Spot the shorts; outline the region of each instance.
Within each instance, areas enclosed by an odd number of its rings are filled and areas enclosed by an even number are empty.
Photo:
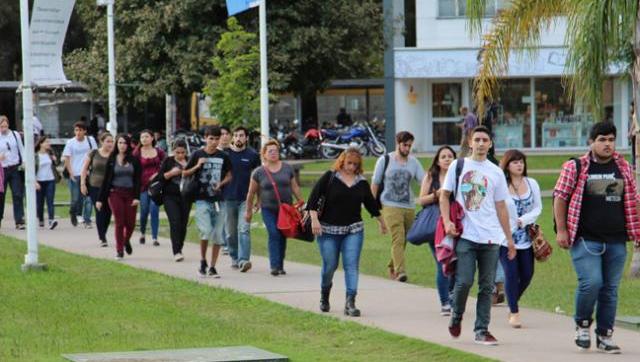
[[[195,203],[195,219],[197,228],[198,228],[200,240],[206,240],[217,245],[223,245],[225,241],[219,239],[215,232],[217,219],[220,214],[219,207],[217,211],[215,205],[217,203],[204,200],[197,200]]]

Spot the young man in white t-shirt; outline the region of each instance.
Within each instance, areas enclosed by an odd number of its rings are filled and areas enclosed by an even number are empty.
[[[71,197],[71,203],[69,211],[72,225],[77,227],[77,215],[82,214],[85,228],[91,228],[91,221],[92,205],[90,199],[82,194],[80,190],[80,180],[83,163],[85,158],[92,149],[96,149],[97,145],[95,140],[92,136],[87,136],[87,125],[82,121],[74,123],[74,131],[75,137],[68,140],[62,154],[64,165],[69,175],[68,185]]]
[[[477,264],[479,288],[476,310],[476,320],[474,330],[476,343],[486,345],[496,345],[497,341],[488,330],[492,301],[492,292],[501,243],[506,239],[508,247],[508,259],[514,259],[516,251],[510,230],[508,210],[505,201],[510,196],[504,174],[500,168],[486,158],[492,143],[489,129],[483,126],[477,126],[472,131],[468,142],[472,152],[471,157],[465,158],[460,180],[456,180],[456,169],[459,159],[450,164],[440,197],[440,207],[446,233],[451,236],[459,237],[455,250],[457,258],[455,284],[452,295],[452,315],[449,327],[450,334],[456,339],[460,334],[462,317],[464,313],[469,292],[472,287]],[[464,211],[461,236],[450,216],[450,196],[457,186],[455,198]]]

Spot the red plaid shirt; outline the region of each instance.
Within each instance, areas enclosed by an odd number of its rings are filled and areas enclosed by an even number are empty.
[[[588,172],[591,159],[591,153],[589,152],[579,158],[581,165],[581,171],[578,179],[576,176],[576,166],[574,161],[570,160],[564,163],[559,177],[554,190],[554,197],[558,197],[568,202],[567,221],[567,227],[569,234],[569,242],[571,246],[576,238],[580,216],[584,189],[588,176]],[[640,200],[631,168],[627,161],[619,153],[614,153],[613,158],[623,178],[624,186],[624,207],[625,221],[627,232],[629,239],[635,241],[636,245],[640,245],[640,220],[637,212],[636,205]]]

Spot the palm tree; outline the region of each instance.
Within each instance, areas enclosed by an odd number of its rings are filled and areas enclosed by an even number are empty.
[[[533,55],[540,43],[540,36],[543,31],[548,30],[559,21],[562,16],[567,19],[567,31],[565,37],[565,44],[567,51],[567,59],[564,78],[567,84],[568,95],[588,105],[595,116],[599,118],[603,113],[602,95],[603,89],[602,85],[610,68],[615,67],[622,72],[628,73],[632,81],[634,105],[640,107],[640,13],[639,0],[511,0],[506,8],[498,12],[489,29],[483,36],[483,45],[480,57],[479,70],[474,83],[475,101],[478,108],[478,114],[483,114],[486,101],[494,99],[499,87],[499,77],[506,74],[510,53]],[[467,11],[471,34],[481,35],[487,0],[467,0]],[[640,152],[636,156],[636,180],[640,185]],[[635,269],[640,269],[640,260],[634,252]],[[640,135],[636,132],[636,149],[640,151]]]

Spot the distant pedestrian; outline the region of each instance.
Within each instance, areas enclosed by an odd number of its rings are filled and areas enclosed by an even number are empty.
[[[554,215],[557,226],[557,242],[561,247],[569,249],[578,280],[578,284],[575,294],[575,316],[576,329],[575,344],[583,350],[591,347],[590,327],[593,321],[593,313],[596,308],[596,349],[608,353],[620,353],[620,348],[612,341],[618,298],[618,290],[624,269],[627,251],[625,242],[633,239],[636,247],[640,247],[640,221],[637,209],[637,186],[630,166],[623,156],[616,152],[616,127],[612,122],[598,122],[592,126],[589,137],[590,151],[578,159],[573,159],[564,163],[554,190]]]
[[[379,206],[370,190],[370,186],[363,174],[362,157],[357,148],[349,148],[341,153],[330,171],[326,172],[316,183],[311,193],[307,207],[310,212],[313,234],[317,236],[317,240],[322,260],[321,291],[320,310],[327,313],[330,308],[329,298],[334,276],[341,254],[343,263],[346,288],[346,300],[344,314],[350,316],[360,316],[360,310],[356,308],[355,302],[358,286],[360,256],[364,240],[364,223],[361,217],[361,211],[363,204],[371,216],[377,218],[380,232],[386,234],[386,226],[380,212]],[[320,198],[324,198],[324,204],[319,204]]]
[[[434,204],[438,204],[441,192],[441,187],[444,183],[445,177],[450,165],[456,158],[456,152],[449,146],[441,146],[436,152],[432,164],[422,182],[418,202],[424,207]],[[437,259],[435,245],[434,241],[429,241],[429,245],[436,264],[436,284],[441,305],[441,315],[448,317],[451,313],[450,293],[453,288],[453,278],[445,276],[442,265]]]
[[[78,223],[77,216],[81,214],[83,217],[83,223],[85,228],[92,228],[91,221],[92,205],[90,200],[81,193],[80,187],[82,167],[85,159],[90,151],[97,148],[97,143],[93,137],[87,135],[87,125],[83,122],[76,122],[74,125],[74,137],[68,140],[65,146],[62,154],[68,176],[68,185],[71,197],[71,203],[69,211],[72,225],[76,227]]]
[[[220,277],[215,267],[223,241],[215,232],[216,224],[220,214],[223,187],[230,182],[232,177],[231,166],[228,156],[217,148],[221,136],[220,128],[216,126],[208,126],[205,130],[205,147],[194,152],[191,156],[183,173],[183,177],[195,176],[199,185],[195,203],[195,218],[200,237],[201,263],[198,271],[201,276],[209,275],[215,278]],[[212,243],[211,265],[207,266],[206,253],[209,242]]]
[[[116,146],[109,157],[103,182],[100,192],[99,200],[96,204],[96,209],[101,210],[102,206],[108,202],[113,214],[115,222],[116,254],[116,260],[123,260],[125,250],[128,255],[133,254],[130,239],[135,227],[136,209],[139,204],[140,184],[142,170],[138,159],[132,155],[129,137],[125,134],[118,134],[115,141]]]
[[[37,215],[40,227],[44,227],[44,206],[46,201],[48,216],[48,227],[51,231],[59,224],[55,219],[55,212],[54,207],[56,184],[60,177],[56,168],[57,163],[57,159],[54,154],[47,136],[41,136],[35,146],[36,158],[35,157],[36,181],[36,187]]]
[[[542,211],[542,202],[540,188],[536,180],[527,176],[527,168],[526,157],[520,150],[508,150],[502,158],[500,166],[505,174],[511,197],[507,199],[507,205],[509,210],[511,231],[517,252],[515,258],[511,260],[507,257],[508,251],[505,243],[500,247],[500,261],[503,267],[505,275],[505,288],[507,300],[510,309],[509,324],[515,328],[521,328],[521,323],[518,302],[531,282],[534,272],[534,256],[531,238],[527,230],[536,222]]]
[[[281,161],[279,157],[280,145],[276,140],[270,140],[262,147],[261,154],[264,165],[255,169],[252,175],[247,196],[247,201],[245,217],[246,222],[250,223],[255,208],[259,205],[261,206],[262,218],[268,234],[268,246],[271,276],[285,275],[284,265],[287,243],[286,239],[277,227],[279,203],[293,204],[293,196],[301,204],[303,200],[293,167],[287,163]],[[257,195],[259,201],[254,203]]]
[[[233,140],[227,152],[233,169],[233,177],[230,183],[223,188],[224,202],[223,201],[226,222],[225,229],[228,234],[227,240],[233,268],[237,268],[242,272],[247,272],[252,266],[250,261],[251,249],[251,243],[250,226],[244,218],[247,206],[246,199],[253,170],[261,165],[259,153],[247,146],[248,137],[248,130],[243,127],[236,127],[233,132]]]
[[[137,158],[142,168],[141,191],[139,198],[140,202],[140,231],[141,235],[139,240],[140,244],[145,244],[145,237],[147,222],[150,218],[151,226],[151,234],[154,246],[159,246],[158,238],[159,224],[159,207],[150,197],[147,191],[150,181],[160,170],[160,166],[165,157],[165,152],[155,146],[155,141],[152,131],[146,129],[140,132],[140,145],[134,149],[133,156]]]
[[[20,134],[16,131],[9,129],[9,120],[5,115],[0,115],[0,161],[2,165],[4,177],[3,184],[4,193],[0,194],[0,224],[4,214],[5,198],[8,188],[11,187],[14,219],[16,228],[21,231],[25,229],[23,200],[24,196],[24,174],[22,170],[23,162],[24,148]]]
[[[108,160],[114,149],[114,140],[112,134],[106,131],[99,134],[100,147],[91,151],[85,158],[82,169],[81,176],[81,191],[84,196],[88,196],[95,208],[95,206],[99,200],[100,189],[105,177]],[[104,203],[100,211],[96,207],[96,226],[101,248],[108,246],[106,234],[111,221],[112,212],[108,203]]]
[[[226,226],[227,224],[227,217],[226,210],[223,206],[220,211],[220,214],[216,222],[216,233],[218,238],[223,241],[223,255],[229,255],[230,250],[228,244],[229,233]],[[232,136],[230,128],[224,125],[219,126],[221,134],[217,149],[229,155],[231,144]]]
[[[460,157],[465,157],[469,155],[470,151],[468,139],[471,131],[478,125],[478,117],[473,113],[465,106],[464,106],[459,109],[460,114],[463,118],[461,123],[462,133],[460,145],[461,145],[460,153]]]
[[[461,324],[469,292],[473,284],[475,272],[477,268],[479,288],[476,307],[475,342],[484,345],[496,345],[497,341],[488,330],[490,320],[492,291],[499,254],[499,247],[507,238],[508,256],[510,260],[515,257],[516,251],[509,225],[509,215],[506,203],[509,193],[504,174],[501,169],[487,159],[488,151],[492,144],[490,131],[481,125],[470,132],[469,142],[472,153],[469,158],[459,158],[450,165],[440,196],[441,215],[446,233],[453,237],[461,236],[455,247],[456,259],[455,284],[452,295],[452,314],[449,326],[449,332],[453,338],[458,338],[461,332]],[[461,206],[464,212],[461,235],[450,218],[450,196],[453,190],[458,190],[454,200]],[[464,162],[460,179],[456,179],[456,167],[459,162]]]
[[[186,236],[191,204],[181,196],[180,185],[182,178],[182,173],[187,164],[187,146],[185,140],[179,139],[174,142],[172,149],[173,156],[165,158],[160,167],[160,173],[164,183],[162,195],[164,207],[169,221],[170,236],[172,245],[172,249],[175,261],[180,263],[184,258],[182,252]]]
[[[423,180],[425,173],[423,168],[418,159],[409,154],[414,143],[414,137],[410,132],[402,131],[396,135],[396,150],[379,158],[376,163],[371,186],[373,195],[378,196],[380,185],[384,183],[384,189],[379,197],[382,207],[382,214],[391,235],[391,258],[388,265],[390,278],[402,282],[408,281],[405,262],[406,235],[413,223],[415,216],[415,197],[411,186],[414,179],[418,184]]]

